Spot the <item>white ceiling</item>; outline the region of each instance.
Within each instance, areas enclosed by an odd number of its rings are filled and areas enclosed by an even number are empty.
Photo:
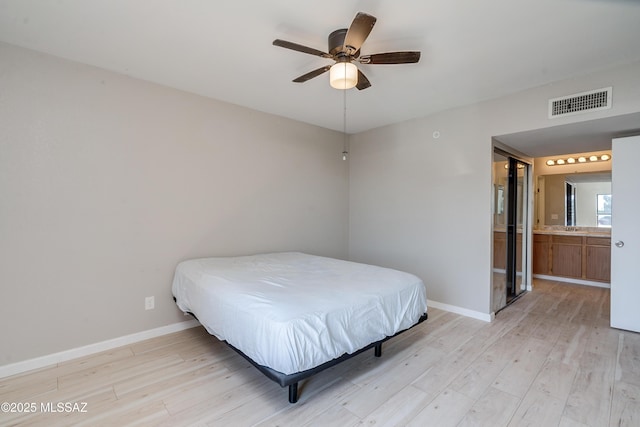
[[[304,2],[293,0],[0,0],[0,40],[194,93],[332,129],[343,131],[343,92],[329,87],[328,73],[302,84],[291,83],[293,78],[332,62],[325,59],[273,46],[272,41],[278,38],[327,51],[327,35],[335,29],[348,27],[358,10],[377,16],[378,21],[362,49],[362,54],[402,50],[420,50],[423,56],[418,64],[396,65],[358,65],[373,84],[368,90],[347,90],[347,132],[353,133],[459,106],[465,105],[603,69],[640,60],[640,0],[401,0],[326,0],[322,2]]]

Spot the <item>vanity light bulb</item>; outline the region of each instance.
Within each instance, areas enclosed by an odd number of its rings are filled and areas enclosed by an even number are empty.
[[[579,157],[578,160],[578,162],[582,163],[586,162],[586,158],[584,157]]]
[[[571,157],[567,159],[567,163],[571,164],[575,163],[575,159]]]
[[[589,160],[592,161],[597,161],[598,159],[598,157],[594,155],[593,155],[589,157]]]
[[[549,166],[551,166],[555,165],[555,161],[550,159],[551,160],[547,160],[546,164]]]
[[[566,163],[565,162],[564,159],[558,159],[557,162],[558,165],[562,165]]]
[[[605,154],[600,157],[601,159],[601,160],[605,161],[610,159],[610,156],[606,154]]]

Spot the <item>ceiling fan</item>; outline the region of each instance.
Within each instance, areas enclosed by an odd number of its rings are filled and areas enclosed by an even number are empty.
[[[334,60],[335,64],[322,67],[305,74],[292,81],[298,83],[303,83],[330,70],[330,82],[332,87],[339,89],[347,89],[355,87],[360,90],[368,88],[372,85],[367,78],[352,62],[358,62],[362,64],[396,64],[417,63],[420,58],[420,51],[408,51],[381,53],[360,56],[360,48],[369,35],[377,19],[360,11],[353,20],[349,28],[335,30],[328,36],[328,53],[309,47],[283,40],[277,39],[273,41],[273,45],[317,56]]]

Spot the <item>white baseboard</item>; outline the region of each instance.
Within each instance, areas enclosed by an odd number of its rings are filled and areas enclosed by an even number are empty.
[[[0,378],[11,376],[32,370],[42,368],[81,357],[87,356],[104,351],[152,338],[192,328],[201,324],[196,319],[173,324],[124,336],[113,339],[92,344],[48,355],[6,365],[0,366]]]
[[[577,279],[566,277],[553,276],[537,274],[533,274],[533,278],[537,278],[542,279],[562,282],[569,283],[598,287],[605,288],[610,288],[610,283],[585,280],[581,279]]]
[[[428,300],[427,303],[428,307],[432,307],[443,310],[451,312],[476,319],[485,321],[490,322],[494,320],[495,314],[493,313],[488,314],[475,311],[460,307],[442,303],[436,301]]]

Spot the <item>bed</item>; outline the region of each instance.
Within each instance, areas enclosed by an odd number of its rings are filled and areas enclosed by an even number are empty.
[[[179,309],[194,316],[210,334],[225,342],[255,366],[268,377],[284,387],[289,385],[289,401],[294,404],[298,398],[298,381],[373,347],[376,356],[380,356],[383,342],[427,319],[426,290],[422,281],[414,275],[396,270],[296,252],[284,252],[245,256],[205,258],[182,261],[176,268],[172,289],[173,296]]]

